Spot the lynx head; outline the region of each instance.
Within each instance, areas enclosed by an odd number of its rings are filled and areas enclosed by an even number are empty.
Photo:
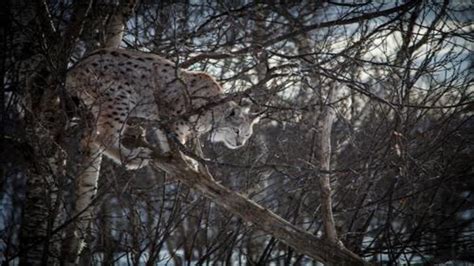
[[[260,116],[250,113],[250,106],[246,105],[241,106],[234,102],[229,102],[225,104],[225,108],[220,119],[216,123],[211,133],[211,142],[221,142],[226,145],[230,149],[236,149],[242,147],[251,136],[253,132],[253,125],[259,122]]]

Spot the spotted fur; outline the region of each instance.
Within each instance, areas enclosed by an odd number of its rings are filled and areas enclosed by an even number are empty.
[[[243,146],[252,133],[252,127],[254,120],[250,118],[245,108],[239,107],[235,102],[229,102],[214,107],[208,110],[202,110],[204,106],[209,106],[223,98],[223,91],[221,87],[212,77],[205,73],[188,71],[177,68],[175,64],[159,56],[140,52],[116,49],[103,49],[94,52],[82,61],[69,72],[67,84],[68,90],[78,96],[89,107],[97,120],[94,141],[104,148],[104,153],[117,162],[121,162],[131,169],[138,168],[147,162],[144,158],[150,152],[142,148],[130,150],[120,145],[120,137],[126,128],[128,119],[134,117],[150,120],[174,120],[170,127],[181,142],[185,143],[189,136],[202,134],[211,131],[211,140],[224,143],[228,147],[232,149]],[[196,113],[189,117],[181,117],[192,112]]]

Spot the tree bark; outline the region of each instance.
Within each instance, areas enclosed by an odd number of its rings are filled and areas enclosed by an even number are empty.
[[[330,183],[331,159],[331,139],[332,127],[335,117],[335,112],[332,107],[327,104],[332,102],[334,97],[333,89],[329,88],[327,99],[325,101],[322,112],[318,121],[318,130],[319,161],[321,170],[321,174],[319,178],[321,206],[321,212],[323,220],[324,230],[325,236],[330,243],[337,244],[338,240],[332,209],[332,199],[331,197],[332,191]]]

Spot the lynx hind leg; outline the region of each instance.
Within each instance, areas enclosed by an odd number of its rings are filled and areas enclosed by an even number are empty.
[[[107,109],[100,112],[97,119],[97,127],[95,139],[97,144],[102,148],[104,154],[117,163],[125,165],[129,169],[137,169],[146,166],[148,163],[151,152],[148,148],[138,147],[133,149],[129,149],[122,145],[121,144],[121,137],[126,128],[126,124],[125,122],[128,115],[128,112],[122,108],[114,108],[114,105],[109,105]]]

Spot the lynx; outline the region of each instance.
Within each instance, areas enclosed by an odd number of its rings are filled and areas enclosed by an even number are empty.
[[[140,52],[116,49],[102,49],[94,52],[80,62],[68,73],[67,90],[74,95],[78,96],[91,110],[96,120],[95,142],[104,148],[103,153],[118,163],[124,163],[127,168],[134,169],[144,166],[149,151],[142,148],[130,150],[120,144],[120,137],[127,127],[127,120],[134,117],[157,121],[161,118],[175,119],[170,128],[177,135],[179,140],[184,144],[191,135],[200,135],[211,131],[211,141],[224,143],[230,150],[242,147],[252,134],[253,126],[257,120],[250,116],[248,107],[242,107],[231,101],[197,113],[188,118],[178,119],[181,115],[195,111],[208,105],[217,102],[223,98],[223,89],[212,77],[205,73],[188,71],[176,68],[174,64],[159,56]]]
[[[221,142],[231,149],[242,147],[252,134],[253,126],[259,119],[249,114],[249,107],[243,107],[232,101],[228,101],[218,105],[214,104],[224,99],[223,88],[208,74],[179,69],[174,63],[156,55],[120,49],[103,49],[93,52],[74,66],[68,73],[65,87],[68,93],[79,98],[88,108],[94,118],[95,128],[88,138],[88,150],[91,164],[78,178],[76,190],[76,210],[83,228],[91,217],[91,211],[86,211],[95,194],[103,153],[117,163],[125,165],[129,169],[136,169],[147,165],[151,151],[144,147],[132,148],[123,147],[120,136],[126,131],[128,121],[132,118],[139,118],[152,121],[170,121],[168,128],[183,145],[191,137],[210,132],[211,142]],[[164,132],[159,128],[155,128],[162,151],[170,150]],[[77,251],[81,247],[72,247]]]

